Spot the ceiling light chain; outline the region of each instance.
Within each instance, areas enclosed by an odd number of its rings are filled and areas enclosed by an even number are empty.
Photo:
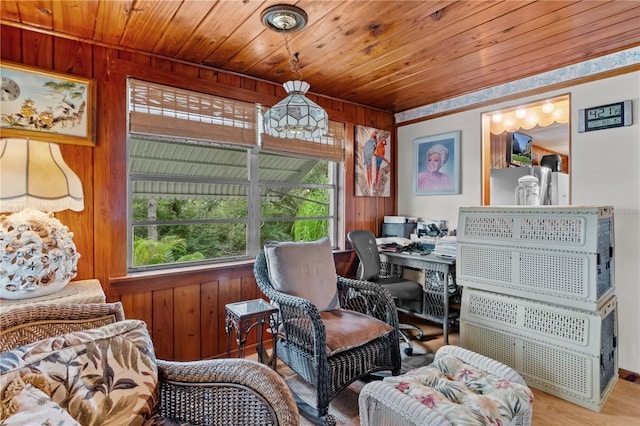
[[[299,65],[299,52],[291,53],[290,47],[288,41],[288,36],[285,28],[283,28],[283,34],[285,43],[285,47],[287,51],[291,71],[295,74],[297,80],[302,80],[302,74]]]
[[[293,5],[274,5],[264,10],[261,15],[262,23],[268,28],[275,31],[282,32],[291,70],[295,74],[296,80],[288,81],[282,85],[288,95],[268,110],[264,115],[264,132],[272,136],[284,138],[290,137],[305,139],[318,138],[326,135],[328,124],[328,116],[325,110],[305,96],[310,86],[307,82],[301,80],[302,76],[299,64],[299,52],[292,53],[289,44],[288,33],[298,31],[304,28],[307,22],[307,16],[305,11]]]

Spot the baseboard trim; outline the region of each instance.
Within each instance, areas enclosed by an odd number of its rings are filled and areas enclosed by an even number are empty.
[[[635,383],[640,384],[640,374],[627,370],[619,368],[619,378],[628,381]]]

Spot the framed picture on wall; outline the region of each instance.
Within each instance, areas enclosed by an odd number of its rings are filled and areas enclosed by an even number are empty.
[[[389,131],[363,126],[356,126],[355,145],[355,196],[376,196],[389,197],[391,184],[391,137]]]
[[[453,132],[414,139],[414,154],[413,177],[414,195],[448,195],[460,193],[460,131]]]
[[[0,134],[3,138],[10,137],[29,138],[51,142],[94,146],[95,142],[93,123],[94,99],[93,80],[10,63],[4,62],[0,66],[2,80],[0,128]]]

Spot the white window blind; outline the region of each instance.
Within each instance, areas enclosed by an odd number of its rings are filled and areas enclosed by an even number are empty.
[[[130,78],[130,129],[131,133],[171,137],[175,138],[238,144],[247,146],[256,144],[256,108],[255,104],[143,81]]]
[[[298,154],[303,156],[337,162],[342,162],[344,158],[344,150],[345,128],[344,124],[339,122],[329,121],[326,135],[321,137],[308,140],[284,138],[274,137],[264,133],[261,134],[263,148],[270,151],[291,154]]]
[[[130,132],[135,134],[151,136],[237,144],[245,146],[256,146],[256,120],[258,108],[255,104],[129,78],[130,96]],[[343,123],[329,121],[327,135],[307,140],[275,137],[262,133],[262,146],[266,151],[298,155],[335,162],[342,162],[344,158],[345,127]]]

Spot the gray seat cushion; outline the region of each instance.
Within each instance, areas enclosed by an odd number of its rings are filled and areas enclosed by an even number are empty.
[[[421,285],[414,281],[406,280],[401,277],[393,277],[376,280],[376,282],[385,288],[396,301],[397,308],[408,310],[414,312],[420,312],[422,308],[423,288]]]

